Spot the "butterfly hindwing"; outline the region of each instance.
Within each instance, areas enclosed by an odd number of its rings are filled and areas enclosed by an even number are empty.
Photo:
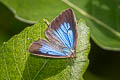
[[[67,56],[67,54],[70,52],[66,52],[61,48],[64,48],[60,46],[55,44],[54,42],[49,42],[45,40],[41,39],[39,40],[38,40],[33,43],[32,44],[29,49],[30,52],[36,54],[34,55],[42,56],[53,57],[57,58],[58,57],[62,57],[60,58]],[[66,49],[65,47],[64,49]],[[62,50],[61,51],[61,49],[62,49]]]

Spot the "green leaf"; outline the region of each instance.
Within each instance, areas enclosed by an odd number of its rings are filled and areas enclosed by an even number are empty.
[[[51,21],[54,17],[56,17],[59,13],[67,8],[69,8],[69,6],[76,10],[75,12],[78,20],[81,16],[81,18],[85,18],[87,21],[87,23],[91,29],[91,36],[94,41],[101,47],[105,49],[112,50],[119,50],[120,52],[120,22],[119,24],[120,18],[120,5],[119,7],[120,1],[118,0],[113,1],[103,0],[61,0],[63,1],[57,0],[37,0],[2,0],[0,1],[10,8],[13,11],[16,17],[17,18],[25,22],[31,22],[33,23],[40,20],[44,18],[46,18]]]
[[[0,80],[82,80],[83,78],[82,79],[84,72],[85,72],[89,62],[88,57],[89,50],[90,46],[89,39],[89,29],[86,25],[83,20],[80,20],[78,25],[78,36],[79,34],[77,48],[76,55],[78,56],[74,59],[55,59],[47,58],[31,55],[28,51],[30,44],[39,38],[41,38],[45,39],[45,37],[44,32],[46,28],[46,24],[45,24],[42,22],[40,22],[32,26],[26,28],[20,33],[11,38],[9,41],[5,42],[4,43],[2,47],[1,45],[0,56]],[[73,62],[74,60],[74,63],[70,63]]]
[[[58,15],[59,15],[59,13],[69,7],[67,6],[69,5],[65,5],[65,3],[59,0],[51,0],[53,1],[49,0],[45,1],[47,0],[34,0],[36,1],[32,0],[10,0],[12,1],[8,0],[0,0],[0,1],[8,7],[14,14],[16,18],[22,21],[29,23],[36,23],[36,22],[41,20],[45,18],[46,18],[51,21],[54,18]]]

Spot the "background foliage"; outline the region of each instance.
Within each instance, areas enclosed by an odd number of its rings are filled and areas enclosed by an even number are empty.
[[[90,62],[89,68],[88,69],[84,76],[86,80],[115,80],[119,79],[120,69],[119,70],[120,65],[119,61],[120,53],[119,55],[120,47],[120,21],[120,0],[74,0],[70,0],[70,3],[74,4],[72,5],[67,2],[67,0],[62,1],[58,0],[46,0],[48,1],[42,0],[35,0],[37,1],[31,0],[0,0],[1,1],[0,6],[0,44],[2,44],[2,42],[6,41],[16,34],[23,30],[26,26],[30,25],[44,18],[46,18],[50,21],[55,17],[62,11],[67,8],[68,8],[72,7],[74,10],[78,21],[79,18],[83,18],[86,20],[87,24],[91,29],[91,40],[92,46],[91,51],[89,56]],[[82,12],[81,10],[82,8]]]

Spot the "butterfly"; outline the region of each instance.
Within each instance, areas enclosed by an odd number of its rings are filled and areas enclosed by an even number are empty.
[[[71,8],[68,9],[64,11],[51,22],[48,26],[48,27],[45,32],[45,35],[48,40],[40,39],[32,43],[29,48],[29,52],[34,55],[46,57],[53,58],[69,58],[73,57],[72,58],[76,57],[76,48],[78,35],[77,30],[76,23],[76,19],[74,14]]]

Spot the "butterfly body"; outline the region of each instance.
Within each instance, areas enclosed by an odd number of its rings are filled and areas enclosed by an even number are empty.
[[[73,9],[69,9],[67,10],[66,10],[63,12],[52,21],[48,26],[48,27],[45,32],[45,35],[48,40],[46,40],[40,39],[32,43],[29,49],[29,52],[35,55],[47,57],[54,58],[61,58],[74,57],[72,58],[76,57],[75,55],[77,40],[77,35],[78,37],[76,25],[76,20],[74,16],[74,14],[72,10]]]

